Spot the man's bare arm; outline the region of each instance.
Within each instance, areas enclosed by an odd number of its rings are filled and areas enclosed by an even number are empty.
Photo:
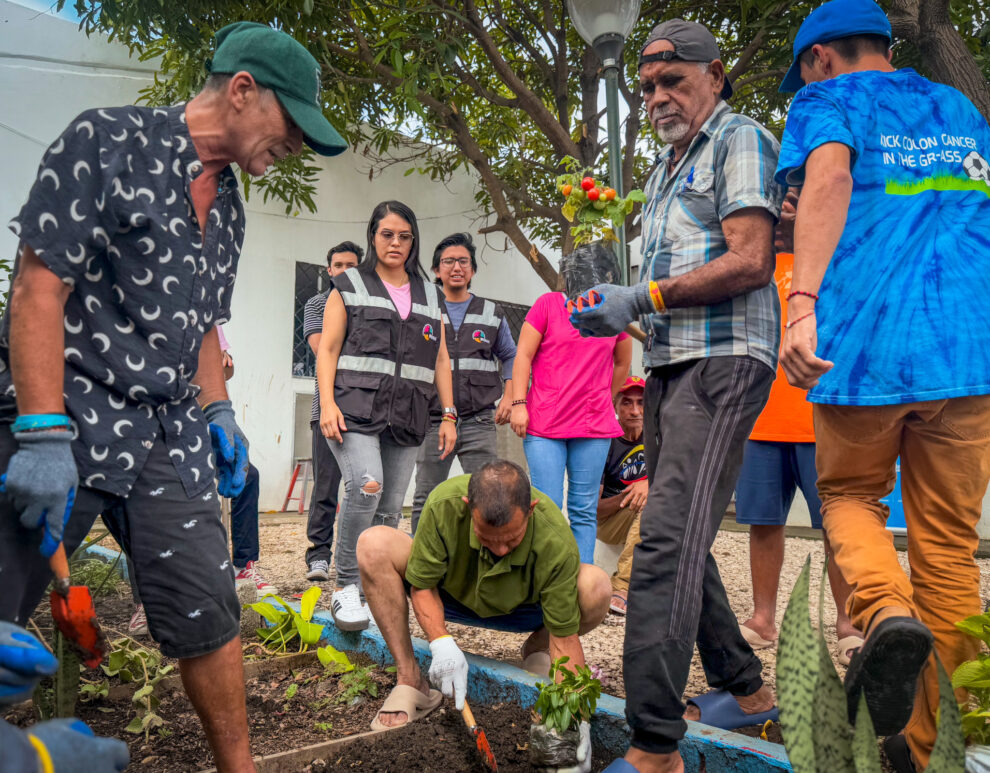
[[[312,333],[306,338],[307,342],[314,354],[314,355],[318,355],[318,351],[320,339],[322,334],[320,331],[316,333]]]
[[[437,588],[425,589],[412,588],[410,595],[412,606],[417,619],[427,636],[428,642],[443,636],[449,635],[445,625],[443,604]]]
[[[679,276],[659,281],[659,287],[667,308],[702,306],[716,304],[767,285],[772,280],[775,264],[773,246],[774,218],[766,209],[749,207],[734,212],[722,221],[722,228],[728,247],[727,252],[706,264]]]
[[[216,401],[229,399],[225,384],[222,357],[217,329],[213,327],[204,336],[199,354],[198,369],[191,382],[199,385],[201,389],[198,399],[200,405],[204,406]]]
[[[46,266],[29,246],[23,245],[17,273],[13,281],[10,298],[10,354],[12,377],[16,389],[18,412],[22,414],[65,413],[63,396],[65,336],[64,331],[64,307],[71,289]]]

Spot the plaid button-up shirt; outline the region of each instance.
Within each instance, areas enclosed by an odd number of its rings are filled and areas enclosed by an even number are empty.
[[[773,181],[780,145],[770,132],[750,118],[734,113],[723,100],[698,132],[683,157],[671,167],[673,148],[669,146],[658,158],[658,165],[646,185],[647,201],[643,213],[641,281],[677,277],[724,255],[728,250],[720,221],[740,209],[759,206],[779,218],[784,189]],[[640,321],[648,337],[644,352],[644,364],[647,369],[712,356],[748,355],[776,369],[780,330],[780,305],[773,279],[764,287],[714,305],[672,309],[668,314],[644,315]]]

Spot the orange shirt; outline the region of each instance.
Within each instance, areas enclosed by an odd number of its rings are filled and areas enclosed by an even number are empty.
[[[758,419],[750,436],[750,440],[782,442],[815,442],[812,415],[812,404],[807,401],[807,391],[791,386],[787,381],[782,369],[778,364],[777,376],[772,386],[767,404]],[[794,256],[789,253],[778,253],[775,276],[782,309],[781,325],[786,325],[786,296],[790,291]]]

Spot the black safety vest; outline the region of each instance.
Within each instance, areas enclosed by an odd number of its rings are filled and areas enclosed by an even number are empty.
[[[376,435],[388,430],[399,445],[409,446],[422,444],[429,425],[429,404],[436,393],[434,374],[440,344],[442,319],[439,289],[419,277],[411,277],[411,312],[405,320],[401,319],[381,279],[373,269],[352,268],[334,279],[335,289],[340,292],[347,314],[347,331],[338,360],[334,388],[334,400],[344,416],[349,431]]]
[[[505,314],[496,302],[473,295],[461,325],[456,334],[445,311],[443,315],[446,333],[446,343],[451,362],[453,381],[454,403],[460,417],[469,417],[482,411],[492,409],[501,396],[503,387],[500,363],[492,350]],[[431,404],[431,413],[435,422],[440,418],[441,410],[438,399]]]

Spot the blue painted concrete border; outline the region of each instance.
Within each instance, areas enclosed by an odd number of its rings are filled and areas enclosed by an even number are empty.
[[[792,770],[782,746],[689,721],[687,732],[679,747],[688,773],[708,772],[771,773]],[[535,703],[539,678],[517,667],[485,657],[467,654],[469,665],[468,699],[482,704],[514,702],[527,708]],[[315,613],[314,622],[324,625],[321,640],[339,649],[362,653],[379,664],[391,664],[393,660],[377,627],[373,625],[361,632],[347,632],[337,629],[329,612],[321,610]],[[628,745],[628,731],[625,720],[625,701],[614,696],[602,694],[592,724],[592,735],[596,746],[616,757],[623,755]],[[428,668],[430,657],[429,644],[415,636],[412,640],[415,655],[421,667]],[[112,563],[120,552],[96,545],[84,548],[88,556]],[[127,573],[126,561],[121,558],[117,568],[126,579]],[[298,602],[287,600],[297,610]]]

